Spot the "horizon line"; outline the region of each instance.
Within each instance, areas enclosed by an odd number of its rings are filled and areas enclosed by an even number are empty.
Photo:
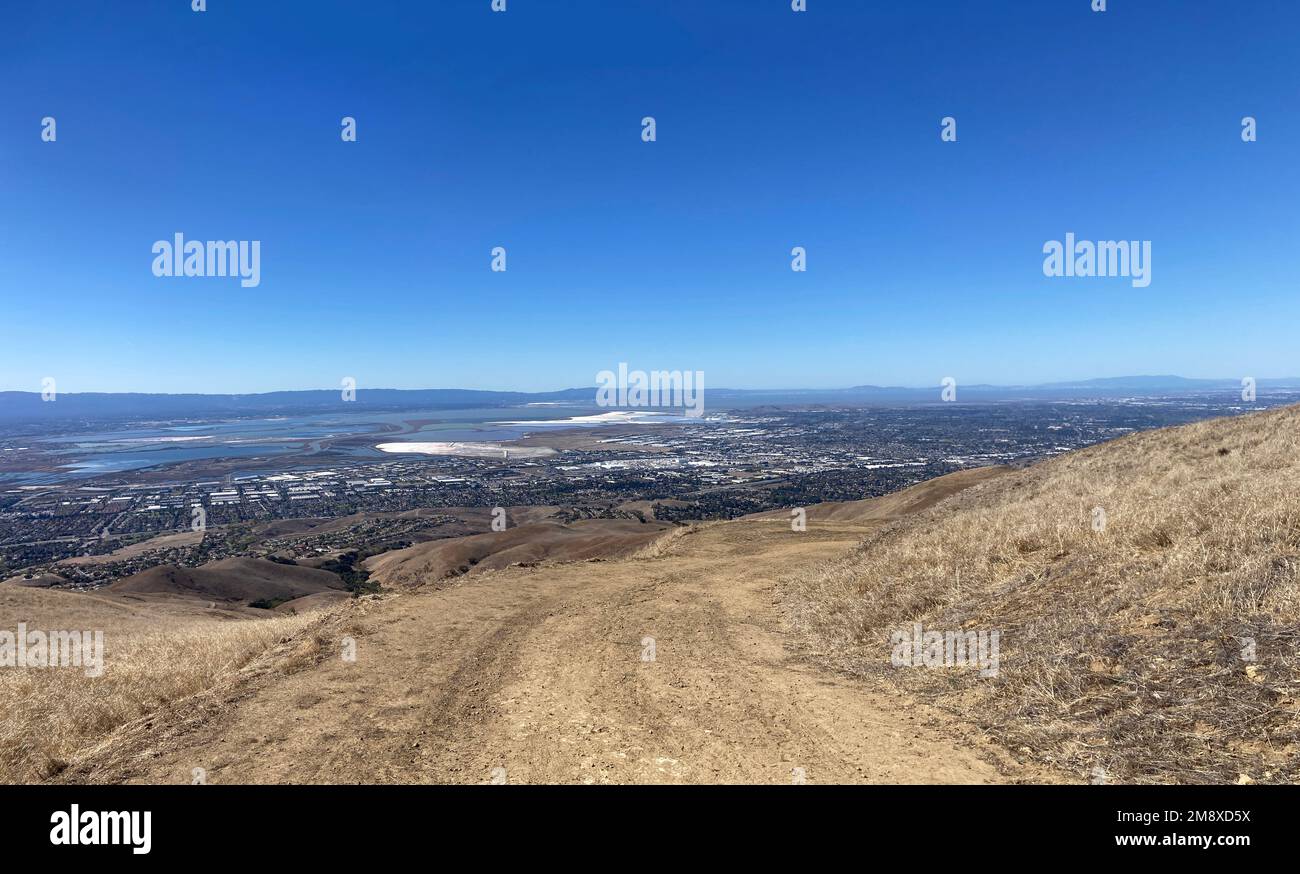
[[[955,381],[957,388],[974,389],[1020,390],[1097,385],[1139,380],[1232,385],[1242,385],[1244,379],[1254,379],[1256,383],[1294,383],[1300,388],[1300,376],[1272,377],[1187,377],[1175,374],[1131,374],[1112,377],[1091,377],[1043,382],[1001,383]],[[125,391],[103,390],[81,391],[58,391],[59,395],[74,396],[110,395],[170,397],[256,397],[279,394],[337,393],[339,387],[317,387],[243,391]],[[833,386],[749,387],[720,386],[716,388],[703,388],[707,392],[764,393],[789,392],[918,391],[928,391],[944,385],[944,378],[932,384],[918,385],[886,385],[867,383]],[[373,387],[355,387],[356,392],[449,392],[543,396],[599,390],[597,385],[535,390],[446,387],[399,388],[379,386]],[[42,390],[0,389],[0,395],[42,396]]]

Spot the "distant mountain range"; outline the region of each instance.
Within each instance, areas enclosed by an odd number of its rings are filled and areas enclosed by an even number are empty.
[[[961,391],[1006,394],[1052,394],[1101,393],[1105,396],[1126,395],[1132,393],[1174,393],[1241,390],[1242,378],[1201,379],[1181,377],[1174,375],[1145,375],[1098,378],[1076,381],[1004,386],[984,384],[958,386]],[[1256,379],[1256,388],[1287,389],[1300,388],[1300,378]],[[844,390],[850,392],[869,391],[918,391],[914,388],[900,388],[863,385]],[[935,390],[923,389],[928,393]]]
[[[45,402],[39,392],[0,391],[0,421],[207,417],[270,414],[306,414],[334,411],[344,412],[457,409],[477,407],[502,407],[542,403],[594,405],[596,387],[532,393],[459,389],[371,389],[357,388],[355,401],[343,402],[341,390],[311,390],[229,395],[195,394],[97,393],[60,393],[54,402]],[[1164,375],[1111,377],[1079,381],[1010,386],[957,384],[957,402],[1107,398],[1229,392],[1241,392],[1241,378],[1197,379]],[[705,387],[705,409],[781,404],[824,404],[857,403],[904,404],[940,402],[940,385],[927,387],[861,385],[840,389],[734,389]],[[1300,390],[1300,378],[1257,379],[1258,392]]]

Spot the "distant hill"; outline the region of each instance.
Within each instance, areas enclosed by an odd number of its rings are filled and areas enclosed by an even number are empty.
[[[1152,376],[1128,376],[1091,379],[1081,381],[1048,383],[1035,388],[1046,390],[1106,390],[1146,392],[1153,391],[1170,392],[1236,390],[1241,389],[1241,379],[1195,379],[1169,375]],[[1280,379],[1257,379],[1257,387],[1296,387],[1296,380]]]
[[[596,387],[532,393],[457,389],[400,390],[359,387],[354,400],[345,402],[337,389],[225,395],[197,394],[59,393],[55,402],[44,402],[38,392],[0,391],[0,423],[78,419],[107,420],[140,418],[225,417],[276,414],[284,415],[341,412],[490,408],[540,403],[595,405]],[[1241,391],[1241,378],[1192,379],[1175,376],[1128,376],[1027,385],[958,384],[958,400],[979,402],[1024,399],[1047,400]],[[706,404],[713,409],[773,404],[852,403],[906,404],[939,402],[939,383],[932,386],[894,386],[860,385],[845,388],[811,389],[740,389],[705,387]],[[1259,391],[1300,391],[1300,378],[1256,379]]]
[[[236,602],[244,604],[265,600],[286,601],[328,591],[345,591],[345,586],[340,576],[327,571],[253,558],[229,558],[204,565],[198,568],[186,568],[168,565],[154,567],[111,584],[108,588],[116,594],[166,594],[188,596],[218,602]]]
[[[975,401],[1026,399],[1042,400],[1155,396],[1222,392],[1239,393],[1242,388],[1242,378],[1194,379],[1171,375],[1138,375],[1019,385],[957,384],[958,400]],[[869,397],[902,401],[916,399],[934,401],[939,387],[887,387],[863,385],[841,390],[847,396]],[[1300,378],[1257,378],[1255,384],[1257,391],[1300,391]]]

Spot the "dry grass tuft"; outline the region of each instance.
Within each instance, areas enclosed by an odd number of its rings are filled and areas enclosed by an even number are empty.
[[[296,673],[318,663],[324,655],[330,642],[328,638],[318,633],[305,636],[290,653],[280,660],[278,667],[283,673],[288,674]]]
[[[286,641],[317,620],[313,615],[232,621],[191,621],[172,625],[166,630],[144,632],[134,629],[119,634],[108,628],[104,637],[104,674],[94,679],[77,668],[37,669],[0,669],[0,782],[27,782],[52,778],[63,770],[74,753],[103,739],[113,730],[166,704],[209,688],[276,644]]]
[[[1244,773],[1256,782],[1292,782],[1300,777],[1300,487],[1300,406],[1135,435],[1047,461],[972,488],[926,512],[883,527],[847,559],[782,584],[792,620],[816,657],[843,670],[887,676],[908,690],[963,715],[1017,753],[1087,777],[1098,767],[1114,782],[1234,783]],[[897,669],[890,666],[890,631],[917,621],[929,630],[984,629],[1001,631],[1001,670],[992,680],[966,669]],[[1094,507],[1105,510],[1105,531],[1094,531]]]
[[[699,529],[699,525],[684,525],[669,529],[661,535],[628,555],[630,560],[652,560],[673,554],[683,538],[695,534]]]

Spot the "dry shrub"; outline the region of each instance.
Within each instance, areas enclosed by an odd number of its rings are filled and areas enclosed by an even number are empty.
[[[848,558],[782,583],[789,614],[811,653],[836,668],[879,675],[980,725],[1016,753],[1086,776],[1099,767],[1114,782],[1235,783],[1243,773],[1255,782],[1291,782],[1300,777],[1300,684],[1296,649],[1300,633],[1300,406],[1138,434],[1055,458],[969,489],[926,512],[882,528]],[[966,669],[894,669],[890,664],[889,632],[916,621],[933,630],[982,628],[1001,631],[1001,670],[993,680]],[[1093,530],[1093,507],[1105,510],[1105,531]]]

